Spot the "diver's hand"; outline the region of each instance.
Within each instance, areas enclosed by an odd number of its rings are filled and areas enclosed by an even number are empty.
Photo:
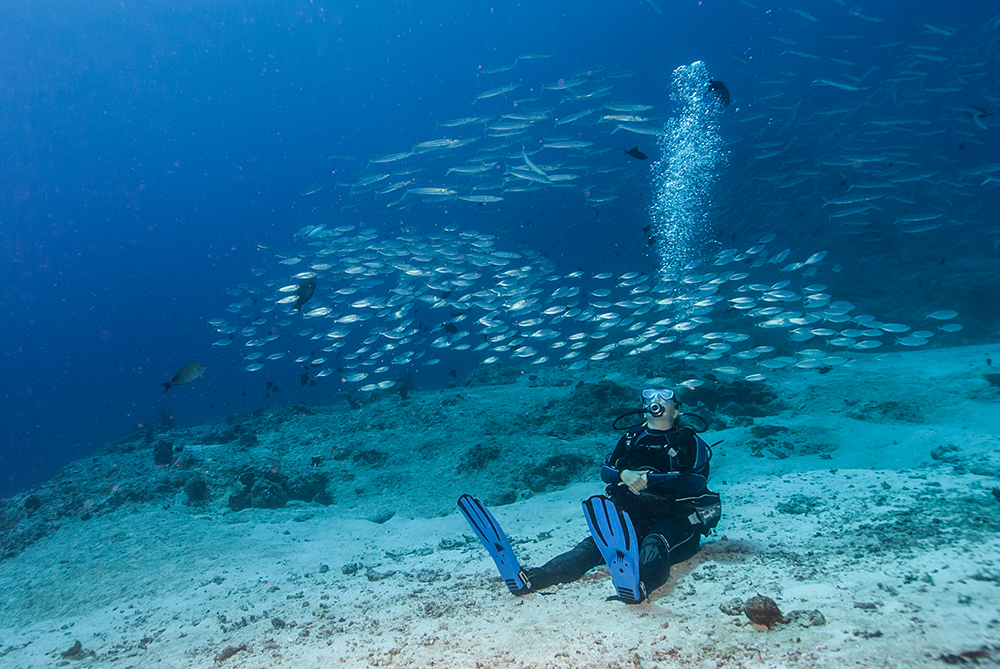
[[[648,484],[647,479],[647,472],[642,472],[631,470],[623,470],[620,474],[621,481],[620,485],[627,486],[632,493],[637,495],[642,491],[646,489]]]

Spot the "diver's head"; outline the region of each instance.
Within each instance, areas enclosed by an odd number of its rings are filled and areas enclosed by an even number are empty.
[[[681,402],[672,389],[658,388],[650,388],[642,391],[643,410],[648,416],[648,423],[655,429],[668,429],[673,426],[674,421],[678,416]]]

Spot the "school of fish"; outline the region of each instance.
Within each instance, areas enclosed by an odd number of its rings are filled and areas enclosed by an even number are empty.
[[[897,248],[963,248],[980,243],[995,250],[1000,243],[1000,228],[991,220],[989,202],[1000,185],[1000,163],[987,150],[1000,120],[991,112],[1000,109],[1000,91],[989,73],[1000,67],[998,16],[978,26],[960,28],[901,16],[883,17],[869,14],[839,1],[820,12],[791,9],[771,36],[772,46],[731,52],[738,71],[754,85],[726,132],[731,165],[746,178],[730,179],[717,191],[713,216],[726,222],[722,228],[738,236],[758,230],[760,221],[792,245],[820,235],[834,243],[855,245],[861,254],[875,256]],[[899,39],[897,27],[903,21],[919,41]],[[748,17],[760,16],[764,7],[742,0]]]
[[[991,229],[981,195],[1000,184],[1000,163],[964,164],[959,153],[944,153],[936,142],[954,138],[960,147],[984,144],[998,122],[990,111],[1000,100],[985,82],[996,65],[998,18],[965,36],[950,26],[922,23],[926,44],[878,40],[881,17],[843,8],[854,30],[822,32],[822,17],[794,8],[788,17],[821,32],[809,40],[776,32],[774,49],[752,60],[734,52],[741,73],[754,80],[753,95],[741,102],[738,90],[721,126],[731,173],[718,181],[709,205],[714,227],[744,245],[713,242],[700,248],[700,259],[652,272],[562,272],[540,252],[513,248],[498,234],[451,225],[432,231],[414,225],[389,238],[361,225],[306,225],[296,233],[297,250],[278,253],[256,279],[231,290],[230,316],[212,319],[218,346],[240,346],[251,373],[288,356],[318,379],[333,375],[346,386],[368,391],[392,387],[411,365],[476,364],[562,365],[576,371],[610,358],[660,352],[678,358],[713,362],[715,374],[734,379],[761,381],[769,370],[833,368],[885,347],[917,347],[962,328],[956,310],[913,307],[913,324],[886,322],[829,293],[819,277],[832,270],[816,241],[851,239],[860,254],[884,253],[887,238],[924,239],[928,247],[950,244],[958,234],[997,247],[1000,229]],[[668,112],[654,117],[652,104],[614,98],[615,81],[631,74],[596,68],[577,71],[531,89],[521,61],[544,61],[550,54],[525,54],[509,65],[479,69],[484,79],[509,78],[472,96],[479,114],[437,123],[440,134],[396,152],[372,156],[362,170],[338,169],[351,179],[307,187],[299,195],[307,198],[332,185],[339,215],[348,217],[365,207],[399,212],[423,203],[464,202],[471,207],[498,206],[524,194],[559,189],[579,197],[590,207],[605,207],[617,199],[621,182],[656,181],[633,138],[667,152]],[[607,162],[611,151],[625,162]]]
[[[939,310],[926,315],[935,326],[914,330],[906,324],[880,322],[875,316],[855,314],[851,303],[836,300],[801,270],[823,262],[823,251],[788,263],[788,251],[767,247],[775,238],[770,234],[748,249],[724,249],[711,260],[676,275],[556,273],[552,263],[537,253],[502,250],[493,235],[451,226],[438,233],[420,234],[412,229],[392,240],[378,240],[376,232],[345,225],[331,230],[322,225],[302,227],[297,237],[312,241],[301,254],[277,256],[272,270],[257,270],[262,282],[232,289],[229,294],[244,298],[229,305],[230,318],[213,318],[211,325],[222,337],[214,345],[240,347],[251,373],[288,356],[319,379],[335,373],[340,381],[363,391],[391,388],[411,365],[434,365],[451,356],[467,356],[481,364],[564,365],[575,371],[608,358],[668,350],[671,357],[719,362],[714,372],[729,378],[762,381],[766,370],[785,368],[812,369],[842,365],[866,351],[886,345],[921,346],[938,333],[961,330],[954,311]],[[316,279],[316,295],[298,311],[294,310],[300,283]]]

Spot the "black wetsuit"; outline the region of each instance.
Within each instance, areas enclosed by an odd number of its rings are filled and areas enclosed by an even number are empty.
[[[667,431],[653,430],[641,424],[628,429],[605,460],[601,473],[603,481],[608,484],[606,492],[618,507],[628,512],[640,543],[640,577],[648,593],[665,584],[670,574],[670,566],[690,558],[700,549],[700,536],[708,531],[693,514],[692,500],[715,494],[708,491],[710,449],[692,428],[677,426]],[[554,558],[541,567],[526,570],[533,591],[579,579],[592,568],[604,564],[604,560],[593,538],[588,536],[573,549]],[[620,473],[624,470],[647,471],[647,488],[637,496],[621,483]],[[712,525],[718,520],[718,508]]]

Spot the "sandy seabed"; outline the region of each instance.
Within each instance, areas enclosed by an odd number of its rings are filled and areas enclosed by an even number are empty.
[[[765,421],[706,434],[716,446],[711,487],[723,495],[724,519],[696,557],[674,568],[670,581],[639,606],[606,600],[614,592],[606,568],[595,569],[580,581],[519,598],[510,595],[455,506],[447,516],[411,517],[406,500],[423,494],[421,485],[399,492],[399,513],[381,524],[361,518],[356,507],[295,502],[274,510],[158,504],[130,505],[88,520],[67,519],[61,528],[0,563],[0,666],[9,669],[44,667],[396,667],[875,667],[1000,666],[1000,388],[986,359],[1000,360],[1000,347],[974,347],[887,354],[822,374],[804,372],[770,375],[784,407]],[[596,467],[592,479],[493,508],[524,564],[537,566],[587,535],[579,501],[602,490]],[[768,630],[752,624],[738,606],[758,593],[772,598],[793,621]],[[421,473],[428,489],[442,476],[462,490],[462,471],[436,466]],[[394,487],[394,474],[387,470],[363,485]],[[494,394],[524,395],[525,388],[515,384],[489,389]],[[471,477],[466,491],[486,498]],[[635,388],[643,382],[626,377],[616,383]]]

